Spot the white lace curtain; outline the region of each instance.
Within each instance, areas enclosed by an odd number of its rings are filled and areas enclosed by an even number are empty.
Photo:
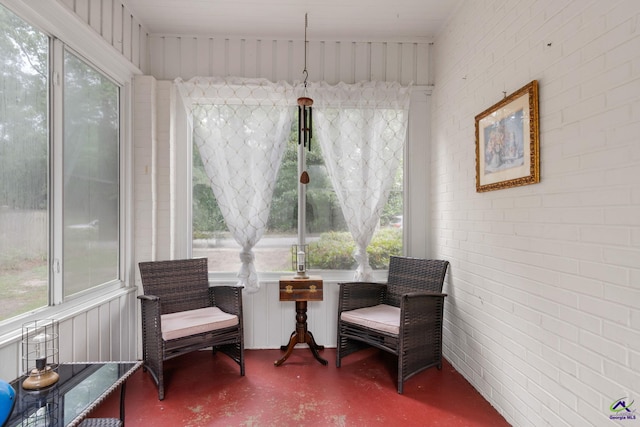
[[[387,201],[401,159],[407,130],[410,89],[396,83],[378,82],[363,82],[355,84],[340,84],[333,86],[323,83],[309,83],[308,93],[314,100],[314,138],[319,142],[326,165],[350,232],[356,243],[355,257],[358,264],[354,278],[355,282],[372,280],[372,271],[366,250],[378,225],[383,208]]]
[[[185,82],[176,79],[176,84],[191,117],[194,142],[199,151],[214,194],[226,223],[235,240],[242,248],[240,254],[242,265],[238,274],[239,284],[252,293],[260,288],[255,267],[253,248],[264,234],[269,216],[270,207],[278,171],[283,157],[295,112],[295,96],[290,85],[283,83],[272,83],[264,79],[220,78],[195,78]]]
[[[296,99],[303,94],[286,83],[272,83],[263,79],[228,78],[194,78],[186,82],[177,79],[176,84],[190,115],[194,138],[219,206],[229,229],[242,248],[240,255],[242,266],[238,275],[240,284],[251,292],[259,289],[254,260],[253,248],[263,235],[266,227],[275,183],[296,109]],[[363,82],[355,84],[340,84],[333,86],[323,83],[309,83],[306,93],[314,99],[314,137],[320,144],[325,162],[350,232],[356,243],[355,257],[358,263],[355,281],[370,281],[372,272],[366,250],[376,229],[399,165],[406,136],[410,90],[396,83],[376,82]]]

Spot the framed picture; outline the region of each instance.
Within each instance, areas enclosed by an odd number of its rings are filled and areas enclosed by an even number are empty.
[[[528,84],[489,108],[475,117],[476,145],[476,192],[482,192],[538,183],[540,179],[539,164],[539,122],[538,99],[538,81],[534,80]]]

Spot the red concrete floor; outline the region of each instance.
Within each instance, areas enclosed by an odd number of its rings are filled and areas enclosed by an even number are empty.
[[[472,386],[445,361],[442,370],[431,368],[418,374],[405,382],[403,395],[397,394],[395,361],[392,356],[375,349],[362,350],[343,359],[341,368],[335,367],[335,349],[326,349],[320,353],[329,361],[329,366],[323,366],[315,360],[308,348],[297,348],[283,365],[275,367],[273,362],[283,354],[278,350],[245,350],[246,376],[240,377],[238,366],[222,353],[214,356],[208,351],[200,351],[168,361],[166,365],[167,380],[164,401],[157,401],[157,390],[149,373],[138,370],[127,382],[125,427],[150,426],[244,426],[248,427],[325,426],[443,426],[496,427],[509,425],[499,413],[486,402]],[[93,413],[92,417],[118,416],[117,400],[114,395]]]

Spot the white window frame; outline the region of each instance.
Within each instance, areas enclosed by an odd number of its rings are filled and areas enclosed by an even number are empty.
[[[132,257],[133,233],[132,228],[133,166],[132,162],[131,101],[132,94],[131,83],[134,74],[140,72],[118,53],[105,48],[105,42],[93,31],[81,25],[68,25],[77,18],[69,11],[54,2],[25,2],[21,0],[0,0],[3,5],[34,27],[50,37],[49,72],[49,232],[49,305],[5,320],[0,325],[0,344],[17,339],[21,332],[21,325],[26,322],[44,318],[63,319],[76,313],[85,311],[118,294],[128,292],[128,287],[133,286],[135,274]],[[62,246],[63,218],[62,214],[63,156],[63,95],[62,91],[64,52],[65,47],[76,56],[113,81],[119,88],[120,141],[119,158],[119,244],[118,279],[109,282],[63,299]]]

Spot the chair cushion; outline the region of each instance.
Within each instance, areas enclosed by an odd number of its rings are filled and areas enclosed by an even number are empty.
[[[383,304],[374,306],[347,311],[342,312],[340,317],[342,321],[348,322],[369,328],[397,335],[399,334],[400,316],[401,308]]]
[[[234,326],[240,323],[236,315],[229,314],[221,310],[217,307],[206,307],[198,309],[167,314],[161,316],[162,330],[162,336],[164,340],[171,340],[202,333]]]

